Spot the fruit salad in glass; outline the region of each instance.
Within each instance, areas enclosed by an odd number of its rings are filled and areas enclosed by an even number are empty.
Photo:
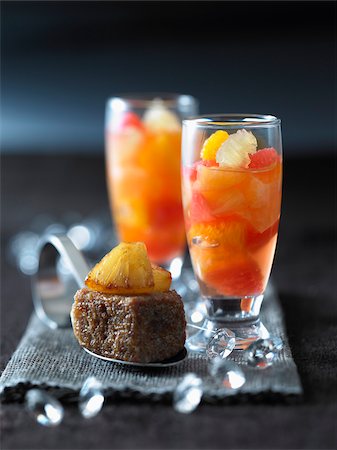
[[[183,164],[182,171],[183,199],[187,238],[193,268],[208,310],[208,318],[216,320],[241,321],[257,319],[272,265],[276,245],[280,215],[282,175],[282,164],[280,120],[272,116],[245,115],[233,115],[229,116],[215,116],[184,121],[183,140]]]
[[[145,242],[151,261],[168,266],[176,258],[182,258],[185,252],[186,243],[181,195],[180,170],[181,146],[181,119],[196,112],[196,103],[192,96],[180,95],[162,95],[157,97],[146,96],[113,98],[108,101],[106,116],[106,162],[107,182],[113,217],[120,240],[129,242],[140,241]]]

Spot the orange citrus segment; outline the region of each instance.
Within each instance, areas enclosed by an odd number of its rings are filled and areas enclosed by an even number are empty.
[[[205,141],[201,150],[201,158],[204,160],[215,160],[216,158],[216,154],[220,146],[227,140],[228,136],[229,136],[227,132],[222,130],[219,130],[214,133]]]
[[[218,245],[225,245],[227,249],[244,248],[246,241],[246,227],[245,223],[239,220],[231,219],[229,218],[228,220],[209,224],[205,223],[198,223],[192,226],[188,233],[188,237],[190,242],[193,238],[197,238],[201,241],[213,246]]]

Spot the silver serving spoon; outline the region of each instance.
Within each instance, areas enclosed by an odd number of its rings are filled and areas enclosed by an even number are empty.
[[[174,357],[158,362],[153,362],[145,363],[126,361],[121,360],[107,357],[99,355],[91,351],[84,347],[82,348],[90,355],[96,358],[106,361],[120,364],[129,366],[140,367],[144,368],[149,367],[156,368],[154,367],[163,368],[177,365],[181,363],[186,359],[187,355],[187,351],[185,347],[176,355]]]

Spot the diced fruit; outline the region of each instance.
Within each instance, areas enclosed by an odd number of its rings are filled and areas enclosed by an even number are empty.
[[[155,133],[162,131],[176,132],[181,130],[181,124],[179,118],[175,114],[165,107],[161,100],[154,100],[151,106],[145,113],[143,118],[143,122],[147,129]]]
[[[150,208],[151,210],[151,222],[153,226],[158,227],[164,227],[171,224],[183,222],[183,212],[181,202],[178,202],[171,199],[162,198],[161,200],[153,203]]]
[[[144,208],[141,198],[132,198],[131,195],[124,201],[120,198],[114,195],[114,203],[115,219],[117,223],[123,222],[126,227],[147,227],[149,222],[149,213],[146,208]]]
[[[121,118],[118,129],[124,129],[132,127],[133,128],[143,129],[143,125],[140,119],[135,113],[131,112],[126,112]]]
[[[154,292],[165,292],[169,290],[171,285],[172,277],[170,272],[164,269],[163,268],[152,263],[152,267],[154,283]]]
[[[273,225],[279,218],[280,213],[281,191],[281,183],[279,179],[277,179],[273,182],[266,183],[260,180],[258,177],[252,176],[249,181],[242,190],[245,198],[246,206],[240,213],[250,221],[259,233],[263,233],[267,229]]]
[[[200,223],[193,225],[188,233],[189,241],[197,237],[201,240],[210,245],[225,245],[227,249],[240,249],[244,248],[246,241],[246,223],[237,217],[228,217],[226,221],[222,221],[212,222],[212,224],[206,224]]]
[[[182,169],[183,173],[183,178],[185,179],[187,178],[190,182],[194,182],[196,180],[197,174],[197,170],[195,166],[191,167],[184,166]]]
[[[225,217],[232,214],[242,214],[247,208],[247,203],[243,193],[240,188],[241,187],[233,186],[221,191],[202,191],[202,195],[203,195],[206,201],[211,214],[216,218]]]
[[[218,164],[215,159],[212,159],[208,160],[202,160],[194,164],[197,166],[201,165],[207,167],[219,167]]]
[[[279,220],[275,220],[277,221],[263,232],[261,233],[254,229],[255,228],[250,227],[248,232],[247,235],[247,245],[250,251],[251,250],[255,250],[261,247],[271,240],[271,238],[278,232]]]
[[[198,175],[198,179],[200,183],[200,189],[203,191],[222,191],[228,188],[239,184],[244,181],[245,177],[245,173],[238,171],[225,171],[217,166],[206,166],[203,164],[197,166]]]
[[[147,250],[145,244],[141,242],[126,243],[122,242],[107,254],[103,258],[89,273],[84,283],[90,288],[102,292],[107,292],[112,294],[141,293],[147,292],[149,288],[153,288],[154,284],[153,275],[150,261],[147,254]]]
[[[190,209],[190,219],[192,223],[197,222],[208,222],[214,220],[214,219],[210,211],[210,209],[204,196],[195,190],[192,195]]]
[[[251,160],[249,155],[256,152],[257,145],[257,141],[255,137],[251,132],[244,129],[239,129],[236,133],[229,135],[228,139],[223,143],[219,149],[216,154],[216,160],[219,164],[222,167],[243,168],[247,168]]]
[[[252,260],[247,258],[241,259],[243,260],[234,261],[227,265],[220,265],[212,270],[210,270],[203,275],[203,281],[210,285],[221,294],[227,296],[239,297],[260,294],[263,290],[263,280],[261,272],[257,264]]]
[[[254,169],[262,169],[267,167],[273,164],[280,159],[280,157],[277,152],[274,148],[267,148],[259,150],[255,153],[250,155],[250,159],[249,168]]]
[[[227,140],[228,136],[229,136],[227,132],[222,130],[218,130],[209,137],[204,143],[200,155],[203,160],[215,160],[216,158],[216,154],[220,146]]]
[[[156,292],[164,292],[169,290],[171,282],[171,274],[164,269],[151,263],[148,257],[146,246],[143,242],[123,242],[113,249],[91,270],[86,278],[85,283],[90,289],[108,294],[123,295],[138,295]]]
[[[194,163],[195,164],[191,167],[184,166],[183,169],[183,175],[184,177],[188,177],[191,182],[195,181],[197,177],[197,172],[199,167],[215,167],[213,168],[219,167],[215,160],[216,159],[212,160],[200,160]]]

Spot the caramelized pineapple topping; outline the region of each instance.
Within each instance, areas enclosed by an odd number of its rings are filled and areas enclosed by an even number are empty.
[[[136,242],[128,243],[122,242],[103,257],[101,261],[96,264],[86,277],[85,284],[91,289],[103,293],[121,295],[138,295],[157,292],[164,292],[169,290],[171,283],[171,274],[164,269],[151,263],[148,257],[147,250],[145,244],[141,242]]]

